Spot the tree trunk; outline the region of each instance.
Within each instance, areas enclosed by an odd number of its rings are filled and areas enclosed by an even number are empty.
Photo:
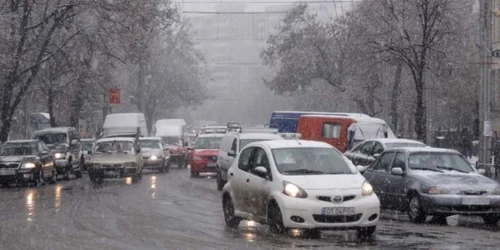
[[[53,110],[54,108],[54,94],[55,96],[53,89],[50,87],[48,90],[48,97],[47,101],[48,111],[50,117],[50,121],[51,127],[57,127],[57,125],[54,114]]]
[[[426,139],[426,132],[427,127],[426,120],[426,106],[423,99],[424,99],[424,85],[425,85],[423,81],[423,71],[419,71],[417,79],[416,78],[415,81],[417,97],[416,103],[415,122],[414,127],[417,138],[419,140],[425,141]]]
[[[402,73],[402,69],[403,65],[402,62],[399,62],[396,68],[394,82],[391,94],[391,99],[390,114],[392,126],[395,133],[398,133],[399,113],[398,112],[398,104],[400,92],[400,86]]]

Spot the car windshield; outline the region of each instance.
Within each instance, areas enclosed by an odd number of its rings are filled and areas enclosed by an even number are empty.
[[[156,149],[160,149],[161,148],[161,144],[159,140],[140,140],[141,148]]]
[[[222,139],[222,137],[199,137],[196,142],[195,149],[219,149],[220,147],[220,143]]]
[[[61,144],[68,143],[67,136],[67,134],[65,133],[39,133],[41,134],[36,134],[34,137],[34,139],[38,139],[42,141],[46,144],[48,145]]]
[[[165,145],[169,145],[176,146],[182,145],[181,141],[179,137],[162,137],[163,140]]]
[[[2,156],[14,156],[31,155],[35,155],[36,153],[36,145],[31,143],[6,143],[2,148],[0,152],[1,157]]]
[[[104,142],[98,142],[96,146],[96,153],[133,153],[133,142],[127,141],[106,141]]]
[[[254,142],[263,141],[268,141],[272,139],[243,139],[241,140],[240,141],[240,145],[239,149],[241,150],[242,149],[247,145]]]
[[[390,149],[404,147],[424,147],[427,145],[420,143],[387,143],[386,145],[387,149]]]
[[[409,167],[412,169],[423,169],[436,170],[440,171],[445,170],[463,172],[472,172],[474,171],[467,161],[462,157],[458,154],[454,153],[432,152],[419,152],[410,154],[409,159]]]
[[[353,172],[348,165],[348,164],[344,159],[341,153],[331,148],[285,148],[281,149],[273,149],[272,151],[275,162],[279,172],[285,175],[330,174],[353,174]]]

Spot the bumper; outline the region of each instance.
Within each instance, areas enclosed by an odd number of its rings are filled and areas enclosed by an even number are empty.
[[[480,196],[447,195],[427,195],[423,194],[421,197],[422,204],[424,211],[427,211],[429,215],[475,215],[496,214],[500,214],[500,195]],[[489,205],[463,205],[462,201],[464,197],[469,198],[487,198],[489,201]]]
[[[164,167],[164,163],[162,159],[158,159],[160,160],[144,160],[144,168],[147,169],[157,169],[162,168]]]
[[[380,217],[380,203],[378,197],[374,194],[370,196],[344,202],[339,204],[325,201],[315,200],[315,195],[310,198],[303,199],[290,197],[283,194],[278,200],[281,210],[285,227],[292,228],[299,228],[327,230],[348,229],[354,229],[368,227],[377,225]],[[346,208],[349,207],[354,208],[354,214],[338,215],[323,215],[323,208]]]
[[[135,167],[131,168],[125,168],[105,169],[91,169],[89,170],[89,174],[90,178],[99,177],[103,179],[120,179],[134,176],[138,174],[139,169]]]
[[[207,173],[217,173],[216,163],[215,162],[211,162],[203,161],[202,162],[198,161],[191,161],[190,163],[191,167],[191,171],[197,173],[202,173],[200,172]]]
[[[28,169],[24,170],[15,170],[15,174],[3,174],[5,173],[0,174],[0,182],[5,183],[6,183],[27,182],[32,181],[35,179],[35,171],[31,169]]]

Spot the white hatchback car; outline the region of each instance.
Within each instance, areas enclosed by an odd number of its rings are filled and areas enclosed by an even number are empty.
[[[283,233],[286,229],[299,228],[317,234],[321,230],[346,229],[357,229],[360,234],[367,235],[373,234],[379,221],[380,207],[380,202],[372,187],[343,154],[328,144],[321,142],[298,140],[278,140],[274,141],[261,141],[248,144],[237,157],[228,172],[229,179],[223,190],[223,208],[226,225],[232,228],[236,228],[241,220],[251,220],[270,225],[272,232]]]

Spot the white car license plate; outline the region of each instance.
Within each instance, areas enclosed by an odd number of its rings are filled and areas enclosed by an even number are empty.
[[[484,197],[465,197],[463,198],[462,199],[462,205],[489,205],[490,203],[489,199]]]
[[[355,214],[355,208],[353,207],[329,207],[327,208],[323,208],[322,210],[322,214],[325,215],[351,215]]]
[[[0,169],[0,175],[3,176],[11,175],[15,175],[15,169]]]

